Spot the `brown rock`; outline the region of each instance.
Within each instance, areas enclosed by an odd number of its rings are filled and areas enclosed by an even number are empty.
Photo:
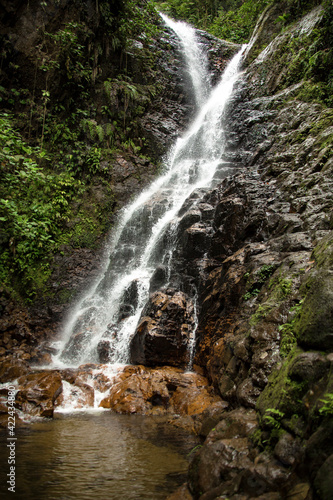
[[[248,437],[258,426],[258,422],[255,410],[242,408],[237,409],[229,412],[224,412],[221,416],[220,422],[216,425],[215,429],[210,432],[206,440],[207,444],[212,443],[221,439],[225,439],[243,437]]]
[[[1,363],[0,370],[0,382],[3,383],[17,379],[17,378],[27,374],[30,371],[27,363],[21,361],[21,360],[10,358],[12,357],[8,357]]]
[[[186,483],[180,487],[173,493],[166,498],[166,500],[193,500],[193,497],[190,492]]]
[[[301,445],[299,440],[294,438],[290,433],[284,432],[280,438],[274,449],[274,453],[277,458],[285,465],[289,466],[294,464],[300,456],[301,450]]]
[[[49,372],[45,372],[37,373],[33,373],[29,375],[23,376],[18,379],[19,389],[16,395],[16,403],[24,412],[34,416],[51,417],[53,416],[54,404],[56,399],[62,391],[62,382],[60,374],[56,372]]]
[[[192,301],[182,292],[172,289],[168,289],[164,292],[158,291],[153,293],[148,304],[144,309],[139,325],[133,338],[130,346],[131,362],[135,364],[143,364],[146,366],[158,366],[169,365],[185,368],[189,362],[189,345],[191,334],[194,328],[193,307]]]
[[[127,366],[123,372],[116,377],[108,395],[101,401],[100,406],[121,413],[165,414],[187,416],[199,416],[206,410],[220,404],[222,400],[217,396],[209,392],[207,379],[199,374],[191,373],[184,373],[179,369],[171,367],[166,367],[155,369],[139,366]]]
[[[214,399],[208,392],[206,388],[194,388],[189,390],[189,387],[178,387],[170,401],[174,408],[177,413],[191,415],[195,415],[203,413],[207,409],[212,405],[212,403],[219,400],[219,398]]]

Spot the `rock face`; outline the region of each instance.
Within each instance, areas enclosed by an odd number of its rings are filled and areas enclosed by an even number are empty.
[[[136,364],[142,364],[148,366],[162,366],[166,364],[179,367],[186,368],[190,361],[190,346],[192,338],[194,334],[194,309],[192,301],[182,292],[171,289],[167,289],[164,291],[159,291],[152,294],[143,312],[130,346],[131,363]]]
[[[190,469],[189,489],[195,499],[214,499],[226,495],[229,499],[250,498],[329,498],[329,481],[324,480],[323,471],[330,471],[332,445],[321,440],[325,432],[330,435],[331,410],[329,405],[332,389],[331,363],[332,273],[332,154],[325,148],[332,147],[331,109],[322,104],[303,101],[306,80],[289,83],[281,54],[287,51],[290,40],[299,36],[305,44],[311,39],[313,27],[322,27],[323,10],[318,7],[279,36],[257,57],[255,52],[262,41],[254,44],[246,59],[249,64],[229,106],[228,148],[225,155],[238,169],[233,177],[225,180],[217,188],[199,199],[214,207],[214,216],[205,223],[210,227],[204,254],[192,254],[192,260],[183,265],[183,250],[179,250],[179,266],[185,266],[185,280],[195,273],[200,293],[197,363],[207,367],[208,376],[222,397],[234,408],[244,407],[259,412],[261,423],[253,433],[241,434],[215,441],[208,435],[202,449],[198,451]],[[263,16],[258,32],[272,23],[276,12],[274,7]],[[264,441],[269,443],[270,452],[261,452]],[[216,428],[231,414],[227,411]]]

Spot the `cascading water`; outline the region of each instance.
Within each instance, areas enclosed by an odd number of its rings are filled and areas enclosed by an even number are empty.
[[[121,214],[111,246],[108,269],[99,281],[87,295],[77,306],[64,330],[62,345],[59,353],[54,360],[55,364],[74,365],[99,361],[98,350],[106,343],[109,347],[109,363],[129,363],[129,346],[144,307],[149,297],[151,279],[157,267],[163,265],[167,270],[164,281],[166,286],[172,263],[173,238],[179,219],[177,215],[184,202],[195,189],[211,186],[217,171],[223,170],[222,156],[224,148],[224,131],[221,123],[224,110],[233,88],[242,51],[236,55],[226,69],[220,82],[209,94],[209,77],[206,60],[195,37],[195,32],[190,26],[180,22],[176,23],[163,16],[164,21],[177,35],[180,39],[198,110],[196,117],[186,133],[178,140],[170,152],[165,168],[165,173],[160,177],[127,208]],[[193,291],[193,301],[197,292]]]

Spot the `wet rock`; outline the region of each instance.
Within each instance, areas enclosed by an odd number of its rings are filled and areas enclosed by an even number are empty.
[[[209,445],[204,444],[198,455],[191,461],[189,472],[189,483],[191,492],[196,496],[199,494],[208,493],[218,487],[223,483],[220,494],[225,492],[224,488],[230,486],[229,481],[232,481],[235,476],[242,471],[251,467],[251,461],[248,456],[248,441],[245,437],[226,440],[220,440]],[[239,489],[233,484],[235,491]]]
[[[311,349],[317,349],[325,351],[333,351],[333,281],[331,271],[320,271],[312,276],[307,282],[308,291],[302,309],[302,313],[295,326],[295,330],[301,345]]]
[[[322,423],[314,433],[310,437],[306,443],[305,450],[305,459],[304,461],[307,469],[312,480],[314,479],[318,471],[323,464],[333,453],[333,422],[331,418],[327,421]]]
[[[222,401],[216,403],[212,405],[208,408],[202,413],[202,423],[199,432],[198,432],[200,436],[207,437],[213,428],[215,428],[218,423],[221,419],[224,412],[225,413],[229,405],[226,401]]]
[[[165,266],[161,265],[157,266],[150,280],[150,284],[149,293],[153,293],[158,290],[164,286],[167,278],[167,270]]]
[[[202,215],[201,210],[198,209],[200,208],[194,208],[190,210],[189,210],[183,215],[178,224],[177,231],[179,236],[181,236],[184,231],[189,228],[193,225],[201,221]]]
[[[325,374],[329,367],[329,361],[322,355],[318,352],[305,352],[297,355],[294,359],[289,369],[288,373],[291,378],[299,381],[314,382],[321,379]]]
[[[236,393],[238,399],[240,404],[246,407],[255,408],[257,400],[260,394],[260,389],[253,384],[253,380],[249,379],[245,379],[238,387]]]
[[[16,380],[16,379],[29,373],[30,369],[27,363],[17,359],[12,359],[11,357],[7,357],[1,362],[0,371],[0,382],[3,383]]]
[[[88,331],[83,331],[74,334],[70,339],[63,350],[62,357],[65,361],[70,361],[74,359],[79,359],[84,350],[89,343],[92,334]]]
[[[126,289],[122,298],[122,304],[119,311],[119,321],[133,314],[137,306],[138,302],[138,294],[139,290],[138,287],[139,285],[137,280],[133,280],[130,284]]]
[[[322,500],[329,500],[332,498],[333,484],[333,455],[330,455],[320,468],[315,478],[314,485],[319,495]]]
[[[62,390],[62,382],[60,374],[56,372],[42,372],[40,373],[34,373],[20,377],[18,380],[19,389],[16,395],[16,402],[19,408],[25,413],[36,416],[47,417],[53,417],[54,405],[56,399],[60,394]]]
[[[121,413],[139,413],[155,415],[160,414],[191,416],[197,418],[210,408],[218,407],[222,404],[220,398],[208,389],[208,382],[206,378],[194,373],[185,373],[176,368],[168,367],[153,369],[140,366],[127,366],[124,371],[115,378],[114,382],[110,388],[109,393],[101,402],[100,406]],[[192,419],[190,427],[194,430],[194,423]],[[197,425],[201,425],[201,419]]]
[[[302,452],[301,444],[300,440],[295,438],[291,434],[284,432],[280,438],[274,449],[274,453],[277,458],[285,465],[290,466],[299,460]]]
[[[55,408],[62,406],[70,405],[71,408],[79,409],[80,408],[90,408],[94,406],[94,402],[95,396],[94,389],[90,385],[86,384],[78,379],[76,379],[74,384],[68,384],[64,389],[63,385],[63,391],[56,399],[54,405]],[[64,393],[64,392],[66,392],[66,398]]]
[[[220,399],[211,395],[205,386],[199,386],[193,387],[189,391],[189,387],[178,387],[174,393],[171,400],[171,404],[172,404],[176,413],[188,415],[192,416],[200,414],[204,411],[210,408],[214,402],[220,401]]]
[[[311,487],[309,483],[300,483],[288,490],[288,500],[312,500],[313,496],[312,497]]]
[[[257,461],[258,451],[254,449],[249,438],[258,427],[258,423],[255,411],[242,408],[228,412],[224,412],[220,415],[221,419],[209,433],[203,446],[191,460],[189,475],[189,483],[191,491],[195,496],[199,494],[202,499],[213,499],[225,494],[231,498],[238,498],[237,494],[246,498],[259,495],[270,490],[269,479],[261,470],[259,464],[261,460]]]
[[[150,379],[147,373],[140,366],[138,370],[130,370],[131,373],[125,372],[120,377],[120,381],[117,381],[111,388],[109,396],[101,401],[100,407],[109,408],[118,413],[147,413],[151,410],[153,406],[159,407],[163,410],[167,404],[170,397],[166,386],[160,383],[159,379]]]
[[[183,256],[188,259],[194,259],[204,255],[209,250],[211,237],[213,233],[212,228],[200,222],[197,222],[190,227],[184,232],[182,240]]]
[[[227,439],[250,436],[258,426],[258,422],[256,412],[251,409],[239,408],[231,411],[222,413],[220,421],[217,424],[207,437],[206,443],[209,444],[222,439]]]
[[[193,497],[190,492],[186,483],[180,487],[173,493],[166,498],[166,500],[193,500]]]
[[[221,257],[230,255],[233,250],[236,250],[235,245],[236,243],[242,228],[245,212],[244,205],[241,199],[234,195],[235,196],[224,197],[216,208],[214,220],[214,224],[217,229],[212,239],[212,244],[211,255],[214,257],[218,256]]]
[[[169,288],[168,290],[155,292],[150,298],[142,314],[141,319],[130,345],[131,362],[135,364],[143,364],[149,366],[155,366],[168,365],[182,367],[186,367],[189,362],[189,345],[194,325],[194,315],[193,303],[184,293]]]
[[[111,349],[111,344],[109,340],[102,340],[98,343],[97,347],[97,351],[98,357],[100,363],[108,363],[110,359]]]

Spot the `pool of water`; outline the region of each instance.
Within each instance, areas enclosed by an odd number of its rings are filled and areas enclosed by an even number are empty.
[[[95,413],[60,414],[53,419],[33,423],[27,428],[16,431],[15,452],[15,495],[7,490],[8,459],[7,434],[3,433],[0,442],[1,446],[0,467],[1,488],[4,494],[1,498],[10,498],[30,500],[65,500],[69,499],[90,500],[130,500],[134,499],[151,500],[164,499],[186,480],[189,453],[198,443],[198,439],[182,430],[176,428],[160,418],[131,415],[118,415],[109,412]]]

